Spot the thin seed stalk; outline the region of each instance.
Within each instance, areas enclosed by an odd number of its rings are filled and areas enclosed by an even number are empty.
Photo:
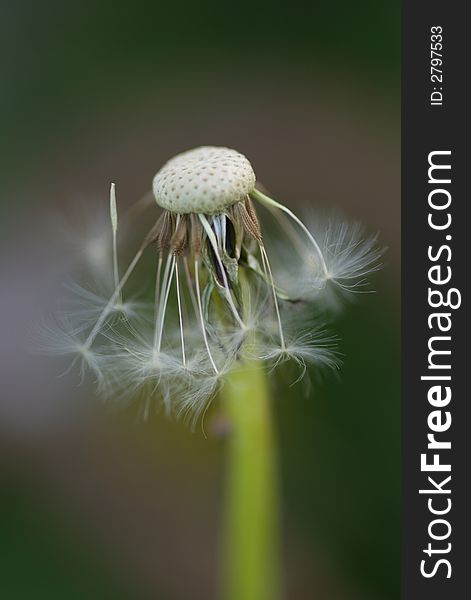
[[[231,424],[231,433],[227,444],[223,560],[223,600],[277,600],[281,599],[279,552],[279,519],[277,465],[270,398],[266,371],[257,360],[243,362],[228,376],[223,389],[222,405]]]

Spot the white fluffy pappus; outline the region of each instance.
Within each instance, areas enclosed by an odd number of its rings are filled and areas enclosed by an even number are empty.
[[[378,245],[378,234],[368,234],[362,224],[355,222],[351,223],[340,217],[324,217],[311,214],[306,221],[308,230],[318,243],[318,249],[314,247],[307,238],[301,240],[284,214],[278,216],[280,227],[293,242],[288,249],[276,239],[274,243],[278,259],[276,266],[280,288],[291,300],[308,300],[314,302],[318,310],[327,309],[337,310],[343,306],[345,298],[353,299],[355,294],[374,292],[370,285],[369,277],[383,267],[382,258],[386,249]],[[319,257],[319,249],[322,254],[322,262]]]

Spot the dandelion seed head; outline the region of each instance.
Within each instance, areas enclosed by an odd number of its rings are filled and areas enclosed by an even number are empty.
[[[167,162],[153,179],[153,192],[158,206],[163,209],[152,228],[141,242],[134,257],[124,270],[119,265],[120,234],[115,186],[110,189],[111,237],[104,237],[111,274],[105,281],[115,283],[110,291],[93,290],[80,283],[68,284],[69,299],[60,303],[58,314],[59,328],[49,328],[46,345],[54,353],[76,355],[82,373],[86,368],[94,374],[100,393],[119,402],[142,395],[144,402],[144,415],[148,415],[152,406],[162,406],[166,412],[194,422],[203,415],[233,369],[244,361],[257,361],[272,372],[282,363],[290,361],[298,367],[301,379],[308,367],[337,369],[339,364],[335,338],[324,332],[323,303],[333,307],[346,292],[362,291],[368,275],[378,269],[382,251],[377,246],[375,237],[367,236],[359,225],[349,225],[341,221],[324,224],[317,220],[309,227],[287,207],[262,193],[255,186],[255,173],[245,156],[229,148],[204,146],[180,154]],[[152,300],[136,301],[134,270],[149,247],[154,292]],[[258,206],[266,207],[281,224],[277,244],[265,244],[264,223],[258,216]]]
[[[153,191],[157,204],[163,208],[172,212],[182,214],[194,213],[213,214],[223,211],[226,207],[231,206],[240,201],[252,191],[255,185],[255,174],[249,161],[245,156],[234,150],[225,147],[205,146],[184,152],[169,160],[159,171],[155,176],[153,182]]]

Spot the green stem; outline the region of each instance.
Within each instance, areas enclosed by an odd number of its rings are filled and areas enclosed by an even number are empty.
[[[278,490],[276,470],[275,444],[266,372],[257,361],[245,361],[229,375],[223,389],[223,408],[232,425],[227,450],[227,475],[225,503],[225,528],[223,576],[223,600],[277,600],[281,597],[280,588],[278,512]]]

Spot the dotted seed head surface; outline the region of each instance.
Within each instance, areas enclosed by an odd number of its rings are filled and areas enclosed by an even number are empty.
[[[153,179],[153,191],[157,204],[168,211],[182,214],[193,213],[214,214],[222,211],[226,208],[242,200],[255,188],[255,174],[251,165],[247,158],[235,150],[223,147],[203,146],[182,153],[169,160],[158,172]]]

